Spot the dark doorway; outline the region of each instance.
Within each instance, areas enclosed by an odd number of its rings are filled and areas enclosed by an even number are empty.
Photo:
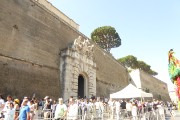
[[[84,77],[81,75],[79,75],[78,78],[78,97],[83,98],[84,98]]]

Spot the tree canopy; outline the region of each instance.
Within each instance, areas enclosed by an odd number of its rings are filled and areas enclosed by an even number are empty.
[[[99,27],[94,30],[91,34],[91,39],[102,48],[108,52],[110,52],[111,48],[119,47],[121,44],[121,40],[118,33],[116,31],[114,27],[108,26],[101,26],[103,27]]]
[[[122,63],[126,68],[137,69],[143,70],[145,72],[149,74],[154,76],[157,75],[158,75],[158,73],[152,70],[151,71],[151,66],[146,63],[143,61],[137,60],[137,58],[132,55],[128,55],[128,56],[121,58],[118,59],[118,61]]]

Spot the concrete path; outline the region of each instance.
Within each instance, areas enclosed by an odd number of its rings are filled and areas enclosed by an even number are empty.
[[[172,120],[172,116],[169,110],[166,108],[165,111],[165,120]]]
[[[180,111],[177,110],[173,110],[172,113],[172,119],[170,120],[180,120]]]
[[[168,109],[164,109],[166,110],[165,119],[166,120],[180,120],[180,111],[176,110],[172,110],[172,115]]]

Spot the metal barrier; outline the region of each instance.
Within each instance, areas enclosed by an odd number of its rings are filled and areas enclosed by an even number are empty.
[[[111,109],[100,111],[96,110],[90,111],[88,110],[77,115],[76,117],[77,119],[75,120],[165,120],[165,110],[164,108],[160,108],[155,110],[153,109],[149,111],[148,110],[147,108],[142,108],[137,110],[137,116],[133,116],[126,110],[121,109],[120,111],[116,111],[115,109],[111,110]],[[35,112],[34,120],[40,120],[44,119],[49,120],[55,120],[54,118],[54,114],[51,110],[47,110],[43,111],[44,110],[39,110]],[[70,120],[66,115],[66,118],[63,120]],[[47,117],[43,117],[47,115],[45,114],[49,115]]]
[[[73,116],[77,118],[76,120],[165,120],[165,108],[163,107],[159,107],[159,108],[155,110],[152,107],[151,109],[147,108],[141,108],[137,109],[137,114],[136,116],[132,116],[131,112],[128,111],[123,109],[117,110],[116,111],[115,107],[107,107],[107,106],[102,110],[97,110],[94,108],[90,108],[92,109],[87,108],[86,111],[83,108],[82,110],[79,106],[79,112],[81,109],[81,113],[80,111],[77,116]],[[33,120],[55,120],[54,118],[54,114],[51,109],[46,109],[44,110],[40,109],[33,112],[35,113]],[[67,116],[63,119],[66,120],[71,120],[73,119],[68,119],[68,116]]]

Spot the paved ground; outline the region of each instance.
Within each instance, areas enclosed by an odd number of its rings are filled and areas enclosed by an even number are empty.
[[[180,111],[176,110],[173,110],[171,115],[170,111],[167,109],[166,108],[166,113],[165,120],[180,120]]]
[[[180,120],[180,111],[176,110],[173,110],[172,113],[172,120]]]
[[[172,116],[169,110],[166,108],[165,111],[165,120],[172,120]]]

